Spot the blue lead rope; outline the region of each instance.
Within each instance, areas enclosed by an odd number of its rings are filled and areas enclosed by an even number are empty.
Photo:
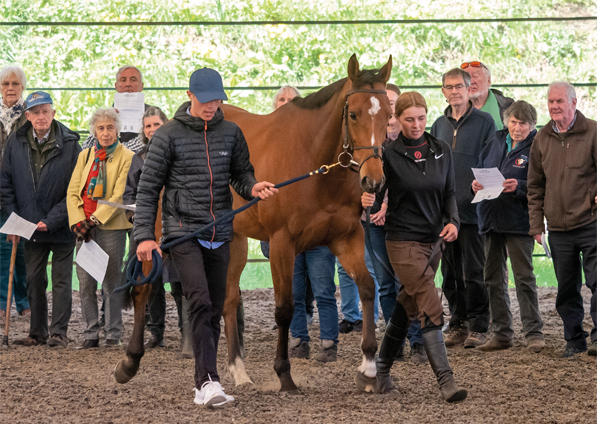
[[[152,270],[148,276],[144,275],[142,269],[142,262],[138,261],[136,253],[130,254],[126,269],[126,273],[128,282],[123,286],[114,289],[114,293],[126,290],[134,286],[142,285],[155,282],[157,278],[161,276],[163,268],[161,257],[156,250],[152,250]],[[191,239],[196,238],[202,233],[210,229],[216,225],[233,219],[235,215],[245,210],[254,205],[262,199],[255,197],[251,201],[235,210],[230,211],[211,223],[189,234],[162,245],[160,249],[165,250]],[[307,174],[286,181],[273,186],[278,189],[321,173],[326,174],[334,165],[335,167],[338,163],[331,165],[325,165],[318,169]]]

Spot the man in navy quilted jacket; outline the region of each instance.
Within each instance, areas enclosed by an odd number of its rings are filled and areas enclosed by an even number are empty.
[[[221,217],[232,209],[230,186],[242,197],[248,200],[258,196],[263,200],[277,192],[272,183],[256,181],[244,135],[236,124],[225,120],[219,104],[227,99],[220,74],[213,69],[201,68],[192,74],[187,95],[191,99],[179,108],[173,119],[158,129],[152,139],[138,187],[136,215],[133,236],[139,244],[137,254],[140,261],[151,260],[152,251],[160,248],[155,241],[154,229],[159,195],[163,187],[162,208],[163,235],[166,242],[189,234]],[[198,237],[176,245],[169,250],[182,282],[183,292],[189,303],[189,318],[192,328],[195,363],[195,403],[200,405],[219,406],[235,399],[226,394],[220,384],[217,369],[217,349],[220,333],[220,322],[225,298],[227,271],[230,255],[229,244],[233,236],[232,220],[228,220],[214,227]]]

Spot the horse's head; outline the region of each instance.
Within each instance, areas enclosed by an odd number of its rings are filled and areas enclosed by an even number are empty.
[[[348,76],[351,82],[351,87],[346,96],[346,102],[344,110],[344,146],[352,150],[353,160],[358,164],[361,186],[364,191],[371,192],[379,191],[385,180],[381,159],[382,151],[382,144],[386,139],[387,126],[392,112],[389,100],[385,91],[387,82],[391,74],[392,64],[392,56],[380,70],[360,70],[355,54],[350,59],[348,65]]]

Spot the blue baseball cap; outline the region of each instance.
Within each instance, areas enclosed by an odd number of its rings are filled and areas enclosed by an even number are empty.
[[[48,93],[41,91],[36,91],[31,93],[30,93],[26,99],[27,108],[24,110],[29,110],[36,106],[46,104],[53,104],[53,101],[51,97]]]
[[[193,72],[190,79],[189,91],[192,92],[200,103],[206,103],[215,100],[229,100],[225,92],[224,92],[222,79],[220,74],[216,70],[204,67]]]

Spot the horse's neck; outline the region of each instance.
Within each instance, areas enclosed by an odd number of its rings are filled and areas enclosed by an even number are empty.
[[[312,151],[314,153],[313,157],[330,164],[336,161],[339,154],[342,150],[342,140],[343,110],[347,93],[351,84],[349,79],[343,86],[341,91],[331,98],[326,105],[322,107],[318,114],[319,120],[311,125],[314,133],[311,139],[314,140]]]

